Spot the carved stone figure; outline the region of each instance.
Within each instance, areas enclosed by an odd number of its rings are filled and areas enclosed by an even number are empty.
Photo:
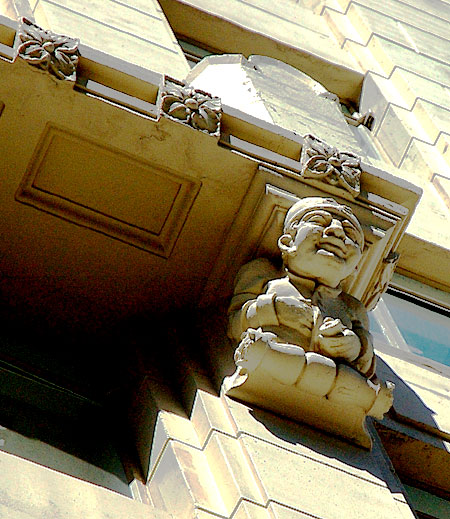
[[[281,269],[265,258],[256,259],[242,267],[237,276],[234,294],[229,310],[229,336],[238,342],[234,357],[237,368],[234,374],[225,378],[222,387],[225,394],[339,435],[361,446],[371,447],[371,439],[365,425],[366,415],[381,419],[393,403],[393,384],[376,379],[376,358],[374,354],[366,311],[362,303],[342,290],[341,283],[355,271],[361,258],[364,245],[364,236],[360,223],[349,207],[329,198],[313,197],[302,199],[293,205],[286,215],[283,232],[278,241],[282,259]]]
[[[214,135],[219,135],[222,110],[221,109],[221,100],[217,97],[213,97],[207,93],[187,85],[183,86],[167,80],[161,95],[161,109],[163,113],[170,117],[201,131]]]
[[[358,196],[360,192],[360,177],[362,172],[360,164],[360,159],[353,152],[342,152],[324,142],[312,135],[306,135],[300,158],[302,166],[301,174],[305,178],[320,180],[342,188],[349,192],[354,197]]]
[[[278,242],[283,257],[283,267],[280,271],[266,259],[257,259],[244,266],[238,274],[234,295],[230,309],[230,335],[237,340],[250,329],[259,329],[271,333],[271,342],[288,345],[290,349],[301,348],[305,351],[312,351],[347,364],[369,379],[375,374],[375,362],[365,309],[359,301],[342,291],[340,287],[341,281],[353,273],[359,262],[364,245],[364,236],[359,222],[349,207],[341,205],[331,198],[303,198],[287,212],[283,233]]]
[[[50,31],[45,30],[23,17],[18,33],[18,38],[20,43],[17,49],[17,54],[31,65],[36,66],[51,73],[59,79],[74,81],[76,80],[76,69],[79,58],[79,52],[78,50],[79,40],[56,34]]]

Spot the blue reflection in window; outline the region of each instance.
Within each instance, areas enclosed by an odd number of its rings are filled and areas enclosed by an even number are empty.
[[[370,326],[369,328],[371,333],[373,334],[374,333],[382,334],[384,332],[378,323],[378,322],[371,311],[368,314]]]
[[[450,366],[450,317],[392,295],[390,294],[385,294],[382,299],[386,304],[393,318],[410,349],[414,353]]]

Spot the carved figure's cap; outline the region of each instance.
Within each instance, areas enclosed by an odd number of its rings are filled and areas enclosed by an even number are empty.
[[[361,247],[364,247],[364,234],[359,221],[353,213],[350,207],[339,203],[335,200],[331,198],[317,197],[306,197],[295,203],[287,212],[284,223],[283,232],[288,234],[292,234],[294,230],[292,226],[294,222],[297,222],[301,220],[305,214],[317,210],[323,210],[343,216],[351,222],[352,222],[361,235]]]

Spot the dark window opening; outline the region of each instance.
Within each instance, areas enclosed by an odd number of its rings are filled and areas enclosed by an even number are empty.
[[[115,384],[123,383],[124,375],[115,367],[110,359],[119,358],[111,349],[111,342],[105,344],[80,337],[74,338],[67,334],[55,336],[49,331],[41,334],[34,329],[26,329],[25,322],[30,327],[30,320],[16,320],[3,319],[0,340],[0,395],[2,403],[0,410],[0,450],[80,479],[132,497],[129,485],[130,476],[126,474],[122,456],[123,447],[128,445],[119,411],[111,411],[111,393],[116,390]]]
[[[181,36],[182,37],[178,37],[178,42],[191,68],[192,68],[204,58],[211,55],[222,54],[222,52],[194,41]]]

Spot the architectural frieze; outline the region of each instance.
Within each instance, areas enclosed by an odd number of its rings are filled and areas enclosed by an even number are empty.
[[[301,175],[305,178],[319,180],[344,189],[354,197],[358,196],[360,192],[360,179],[362,171],[361,167],[360,158],[352,152],[340,151],[321,140],[313,135],[309,134],[304,136],[304,143],[301,154],[300,161],[302,166]]]
[[[50,31],[41,28],[26,18],[21,18],[21,22],[17,36],[18,44],[16,54],[30,64],[48,72],[61,80],[76,81],[76,69],[79,58],[79,50],[78,52],[79,39],[56,34]]]
[[[195,89],[191,86],[177,83],[166,78],[164,85],[160,94],[160,103],[161,111],[163,115],[177,121],[214,136],[218,136],[220,132],[220,124],[222,113],[221,101],[219,97],[214,97],[204,91]]]

